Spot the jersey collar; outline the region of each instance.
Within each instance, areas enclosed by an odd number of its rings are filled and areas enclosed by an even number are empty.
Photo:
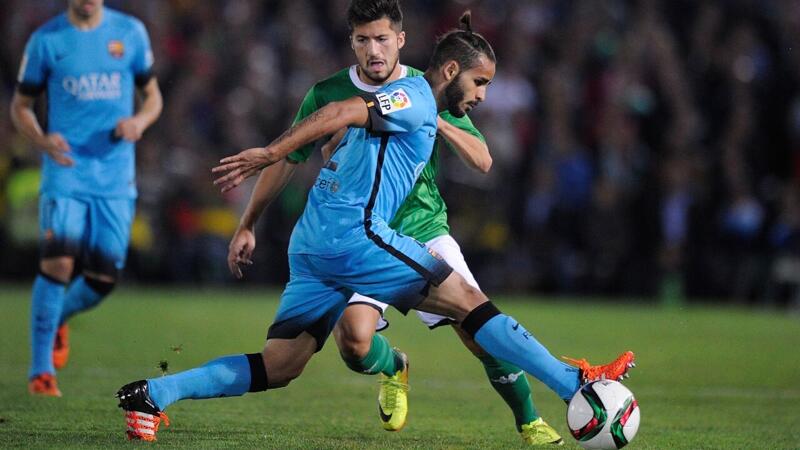
[[[349,75],[350,79],[354,86],[363,91],[368,92],[375,92],[383,86],[378,86],[367,84],[360,80],[357,70],[357,65],[352,65],[349,70]],[[408,71],[407,66],[401,64],[401,70],[399,78],[406,78]]]

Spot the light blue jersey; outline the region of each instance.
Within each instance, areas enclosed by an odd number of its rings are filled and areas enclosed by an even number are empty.
[[[416,240],[393,231],[388,224],[406,198],[431,155],[437,131],[437,106],[431,89],[424,77],[402,78],[373,93],[362,94],[369,110],[369,123],[366,128],[349,128],[333,156],[325,165],[311,190],[305,210],[293,232],[289,247],[290,280],[283,293],[275,320],[268,333],[268,338],[291,339],[305,331],[314,336],[320,350],[354,291],[390,304],[405,314],[425,297],[430,285],[439,286],[453,271],[441,257]]]
[[[383,87],[375,93],[363,95],[370,112],[370,122],[367,128],[350,128],[344,136],[332,158],[325,164],[311,190],[305,210],[293,232],[289,247],[289,254],[339,255],[347,252],[348,248],[359,243],[365,234],[369,237],[378,229],[385,228],[405,199],[431,155],[437,131],[437,106],[430,87],[424,76],[400,79]]]
[[[105,7],[101,23],[93,29],[82,31],[71,24],[65,13],[54,18],[35,31],[27,44],[18,76],[19,90],[26,95],[34,96],[46,89],[48,104],[47,132],[60,132],[72,147],[69,156],[76,162],[73,167],[60,166],[45,154],[43,163],[42,192],[51,195],[85,195],[112,198],[132,198],[136,197],[134,143],[114,138],[113,132],[119,120],[133,115],[135,85],[142,86],[149,81],[153,59],[148,36],[143,24],[135,18]]]

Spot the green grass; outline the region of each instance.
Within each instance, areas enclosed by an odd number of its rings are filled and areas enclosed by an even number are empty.
[[[643,420],[631,449],[731,449],[800,448],[800,355],[800,318],[777,313],[727,308],[696,307],[667,311],[656,307],[546,299],[499,298],[494,301],[533,332],[554,353],[604,361],[629,348],[637,352],[638,366],[626,384],[638,396]],[[190,368],[219,355],[259,351],[277,304],[275,291],[120,288],[100,308],[72,320],[72,360],[58,376],[63,399],[35,398],[27,394],[29,295],[26,287],[3,286],[0,290],[0,448],[90,448],[127,447],[122,416],[112,395],[120,385],[135,379],[159,376],[158,361],[168,360],[170,372]],[[386,333],[392,343],[409,353],[412,362],[409,425],[400,433],[385,433],[379,426],[376,408],[376,378],[351,373],[339,359],[332,339],[307,367],[305,373],[287,388],[238,398],[179,402],[168,409],[173,426],[160,432],[157,447],[210,448],[524,448],[513,427],[513,417],[489,385],[480,366],[447,328],[429,332],[417,319],[390,312],[391,327]],[[567,448],[579,448],[566,432],[564,403],[533,379],[535,402],[541,414],[566,437]]]

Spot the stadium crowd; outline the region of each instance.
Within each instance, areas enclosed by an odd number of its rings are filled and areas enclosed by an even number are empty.
[[[487,138],[495,164],[488,176],[471,172],[452,154],[444,154],[441,190],[450,208],[450,225],[479,281],[488,290],[600,295],[659,296],[667,303],[687,297],[800,305],[800,47],[800,2],[793,0],[752,0],[695,2],[691,0],[549,0],[445,1],[403,0],[407,40],[400,62],[425,68],[434,37],[447,29],[465,8],[472,8],[475,26],[492,42],[498,54],[498,72],[485,102],[470,115]],[[210,169],[222,156],[269,141],[290,123],[305,92],[314,82],[353,62],[344,16],[347,0],[106,1],[106,5],[135,14],[147,24],[155,54],[155,69],[165,100],[164,113],[137,146],[139,197],[126,278],[144,281],[231,282],[225,263],[228,242],[246,202],[251,184],[221,196],[211,183]],[[0,112],[0,261],[1,278],[30,277],[36,270],[38,152],[15,133],[5,105]],[[320,165],[319,156],[299,169],[281,197],[261,221],[255,264],[246,277],[264,283],[283,283],[288,275],[285,251],[289,235]],[[25,40],[33,29],[63,9],[63,0],[7,0],[0,12],[0,105],[9,104]]]

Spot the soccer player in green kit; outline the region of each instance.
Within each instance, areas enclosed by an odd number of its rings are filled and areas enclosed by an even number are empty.
[[[364,92],[374,92],[384,84],[406,76],[422,76],[422,71],[399,64],[399,51],[405,43],[405,34],[402,30],[402,14],[398,0],[353,0],[348,9],[348,21],[351,31],[350,41],[358,63],[315,84],[307,93],[294,122],[299,122],[330,102],[340,101]],[[389,326],[382,317],[387,305],[355,293],[334,330],[334,336],[343,359],[352,370],[366,374],[380,374],[379,411],[383,427],[390,431],[400,430],[405,424],[407,415],[408,361],[406,355],[391,347],[387,339],[375,331]],[[449,234],[446,207],[435,183],[438,167],[438,152],[442,139],[438,139],[429,163],[424,168],[415,186],[389,225],[397,231],[426,243],[472,285],[478,287],[464,260],[457,243]],[[450,323],[465,345],[482,363],[491,384],[513,411],[517,429],[528,444],[562,444],[562,438],[537,413],[531,397],[530,384],[521,369],[491,356],[447,317],[421,312],[416,313],[430,329]],[[297,150],[282,161],[265,168],[260,175],[239,225],[230,243],[228,261],[231,272],[238,278],[242,277],[240,265],[250,264],[255,245],[254,227],[258,218],[269,203],[274,200],[292,176],[297,163],[305,162],[314,149],[312,145]],[[446,111],[439,115],[438,133],[468,166],[486,174],[490,168],[491,158],[483,137],[467,116],[458,119]],[[321,148],[326,156],[341,137],[341,132]]]

